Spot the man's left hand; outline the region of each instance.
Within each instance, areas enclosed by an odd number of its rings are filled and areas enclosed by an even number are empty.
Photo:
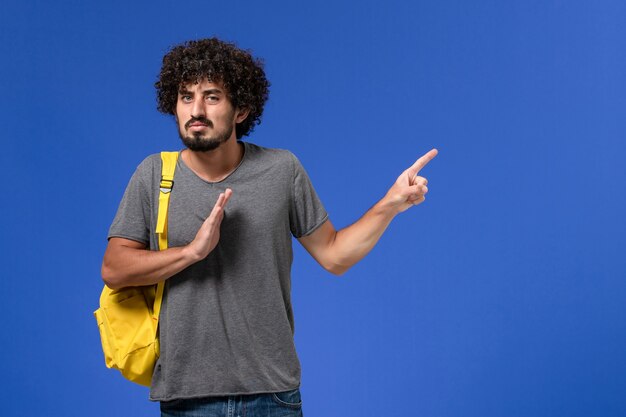
[[[438,153],[437,149],[433,149],[418,159],[412,166],[407,169],[399,176],[394,184],[386,194],[385,199],[390,205],[396,209],[398,213],[406,210],[411,207],[419,204],[425,201],[425,195],[428,191],[427,184],[427,179],[418,175],[422,168],[424,168]]]

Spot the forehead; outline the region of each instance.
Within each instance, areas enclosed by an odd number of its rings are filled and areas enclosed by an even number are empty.
[[[200,92],[212,90],[214,91],[217,90],[226,93],[226,89],[224,87],[222,82],[216,81],[210,81],[206,78],[195,82],[182,82],[179,87],[179,91],[196,92]]]

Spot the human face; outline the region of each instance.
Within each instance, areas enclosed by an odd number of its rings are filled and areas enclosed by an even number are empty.
[[[212,83],[205,79],[198,83],[191,83],[184,85],[179,89],[176,110],[176,118],[179,130],[179,134],[185,146],[193,151],[206,152],[216,149],[231,138],[236,138],[235,129],[238,113],[230,101],[223,86],[218,83]]]

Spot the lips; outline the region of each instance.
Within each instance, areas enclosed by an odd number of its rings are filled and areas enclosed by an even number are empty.
[[[196,130],[200,130],[204,129],[208,127],[212,127],[212,123],[209,120],[205,119],[192,118],[185,124],[185,128],[188,129]]]
[[[208,125],[201,123],[194,123],[190,125],[189,129],[194,130],[200,130],[204,129],[208,127]]]

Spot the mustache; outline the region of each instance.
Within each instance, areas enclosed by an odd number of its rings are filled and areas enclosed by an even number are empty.
[[[206,125],[211,128],[213,127],[213,124],[210,120],[203,117],[192,117],[189,121],[185,123],[185,129],[188,129],[192,123],[200,122],[201,123]]]

